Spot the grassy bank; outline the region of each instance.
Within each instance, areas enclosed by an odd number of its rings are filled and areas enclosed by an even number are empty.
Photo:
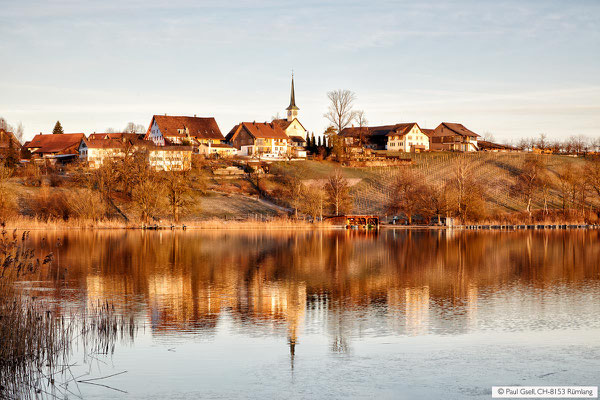
[[[350,207],[346,213],[378,215],[385,218],[394,214],[389,209],[390,202],[398,196],[395,187],[399,176],[407,169],[417,172],[420,182],[443,192],[454,178],[456,164],[465,160],[469,162],[469,179],[481,186],[481,213],[474,222],[495,224],[516,223],[595,223],[600,209],[600,196],[589,186],[586,197],[582,202],[562,178],[566,171],[579,171],[591,163],[588,159],[558,155],[537,156],[543,164],[549,183],[545,193],[534,196],[530,202],[531,213],[526,212],[528,202],[514,188],[519,178],[526,170],[526,161],[533,156],[525,153],[423,153],[401,155],[413,161],[409,166],[350,168],[331,161],[311,161],[277,162],[270,165],[268,174],[249,173],[223,179],[212,172],[223,166],[218,162],[206,161],[188,174],[179,176],[165,173],[159,177],[147,171],[142,174],[118,165],[112,166],[113,170],[88,170],[79,166],[45,174],[17,171],[0,185],[3,197],[0,201],[0,220],[5,219],[11,228],[30,229],[99,228],[103,229],[140,228],[142,224],[168,226],[172,224],[200,229],[271,229],[292,226],[302,228],[315,225],[288,220],[296,208],[300,208],[299,217],[308,212],[306,206],[317,200],[300,197],[288,187],[292,177],[308,186],[322,184],[337,171],[341,171],[349,186]],[[331,214],[331,208],[325,203],[323,214]],[[179,215],[176,223],[174,207]]]

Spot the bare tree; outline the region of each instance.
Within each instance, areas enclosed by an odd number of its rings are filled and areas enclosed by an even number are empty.
[[[531,219],[532,211],[532,203],[537,195],[542,189],[547,179],[546,173],[546,169],[540,157],[532,156],[525,160],[517,177],[517,181],[513,188],[515,192],[525,200],[526,204],[526,209]]]
[[[566,211],[569,205],[571,198],[571,193],[572,181],[574,180],[573,173],[572,169],[568,166],[563,166],[557,173],[558,182],[557,187],[561,201],[562,205],[562,210]]]
[[[359,138],[359,144],[361,147],[365,145],[365,139],[368,122],[368,121],[363,110],[360,110],[355,112],[355,121],[359,129],[358,140]]]
[[[23,143],[24,135],[24,127],[22,123],[20,121],[15,132],[14,133],[14,134],[16,138],[21,144]]]
[[[170,170],[165,172],[163,177],[164,187],[172,217],[175,223],[179,222],[181,213],[191,204],[190,189],[185,172]]]
[[[423,183],[423,177],[419,175],[412,170],[408,169],[402,169],[396,181],[392,191],[392,196],[388,207],[388,211],[393,214],[403,214],[407,219],[410,226],[413,218],[417,213],[424,213],[427,208],[427,199],[429,196],[428,188]]]
[[[314,222],[318,219],[322,220],[323,216],[326,197],[326,194],[323,185],[318,183],[314,183],[306,186],[303,191],[303,197],[302,208],[304,212],[312,217]]]
[[[600,200],[600,158],[596,158],[590,162],[586,166],[586,171],[585,176],[586,174],[591,189],[596,193]]]
[[[351,208],[351,200],[349,192],[349,183],[344,177],[340,169],[336,169],[334,173],[329,177],[325,185],[325,189],[327,197],[327,202],[333,212],[336,216],[349,211]]]
[[[484,196],[485,194],[483,182],[475,179],[475,166],[474,162],[467,158],[462,157],[457,159],[453,169],[453,175],[447,184],[446,188],[449,200],[448,207],[453,214],[459,217],[463,224],[468,220],[482,218],[485,214],[485,203]]]
[[[568,153],[572,153],[579,154],[586,153],[588,149],[588,139],[583,135],[579,135],[575,136],[571,136],[568,140],[567,145],[569,149]]]
[[[133,122],[129,122],[124,129],[125,134],[126,133],[143,133],[147,130],[146,129],[143,124],[136,124]]]
[[[330,102],[328,110],[324,115],[332,124],[338,134],[354,120],[356,114],[352,109],[356,96],[354,92],[344,89],[338,89],[327,93],[327,96]]]
[[[164,193],[164,189],[159,180],[157,173],[149,169],[148,169],[142,178],[134,187],[132,193],[132,201],[140,216],[140,220],[144,223],[148,223],[150,218],[155,216],[159,212],[164,209],[164,202],[165,198]]]
[[[1,129],[8,132],[14,132],[14,127],[9,124],[3,117],[0,117],[0,129]]]
[[[306,188],[303,182],[303,180],[306,174],[306,170],[301,166],[293,165],[289,163],[290,168],[287,168],[281,171],[281,175],[283,187],[283,197],[284,199],[294,211],[295,218],[298,218],[299,211],[304,211],[305,194]]]
[[[493,133],[489,132],[484,132],[483,136],[483,140],[489,142],[494,142],[495,140]]]
[[[441,217],[447,215],[448,211],[448,201],[446,191],[443,186],[428,186],[428,193],[425,199],[425,209],[427,214],[431,216],[437,216],[437,221],[439,225],[441,222]]]

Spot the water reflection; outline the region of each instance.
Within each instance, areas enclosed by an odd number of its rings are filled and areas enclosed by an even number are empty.
[[[350,231],[242,232],[170,232],[111,231],[32,233],[32,239],[40,253],[52,251],[58,253],[58,262],[47,273],[52,281],[37,286],[36,294],[83,305],[109,300],[121,311],[148,323],[154,335],[215,335],[220,321],[226,313],[232,318],[234,329],[247,335],[273,335],[286,337],[292,356],[304,332],[329,335],[332,352],[343,353],[351,350],[352,338],[362,336],[456,334],[484,330],[524,330],[599,327],[598,301],[589,301],[600,294],[600,232],[594,231],[462,232],[389,230],[373,235]]]

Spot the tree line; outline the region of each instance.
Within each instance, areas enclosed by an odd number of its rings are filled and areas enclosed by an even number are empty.
[[[513,213],[512,218],[516,223],[542,221],[550,219],[567,220],[573,218],[586,220],[594,223],[599,220],[600,206],[600,158],[591,159],[580,165],[563,164],[556,172],[550,169],[544,156],[531,155],[525,159],[514,173],[512,184],[505,188],[509,195],[519,200],[524,206]],[[480,178],[476,172],[477,166],[475,162],[465,157],[458,157],[450,167],[450,178],[440,184],[430,184],[424,175],[409,167],[402,168],[392,187],[387,208],[389,214],[402,216],[408,225],[412,224],[415,217],[422,223],[430,223],[435,217],[440,223],[442,218],[449,217],[455,218],[463,224],[495,218],[489,205],[494,201],[489,192],[488,188],[496,183]],[[550,204],[551,197],[559,199],[560,204]]]

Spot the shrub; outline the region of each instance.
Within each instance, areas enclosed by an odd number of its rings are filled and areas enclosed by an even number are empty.
[[[52,191],[46,186],[40,189],[39,192],[32,196],[29,204],[29,208],[34,216],[44,220],[59,219],[68,220],[72,213],[69,201],[64,193],[56,190]]]
[[[74,190],[67,195],[68,204],[70,209],[70,215],[83,219],[97,221],[103,219],[107,216],[107,209],[105,201],[99,193],[88,189],[82,189],[78,190]]]

